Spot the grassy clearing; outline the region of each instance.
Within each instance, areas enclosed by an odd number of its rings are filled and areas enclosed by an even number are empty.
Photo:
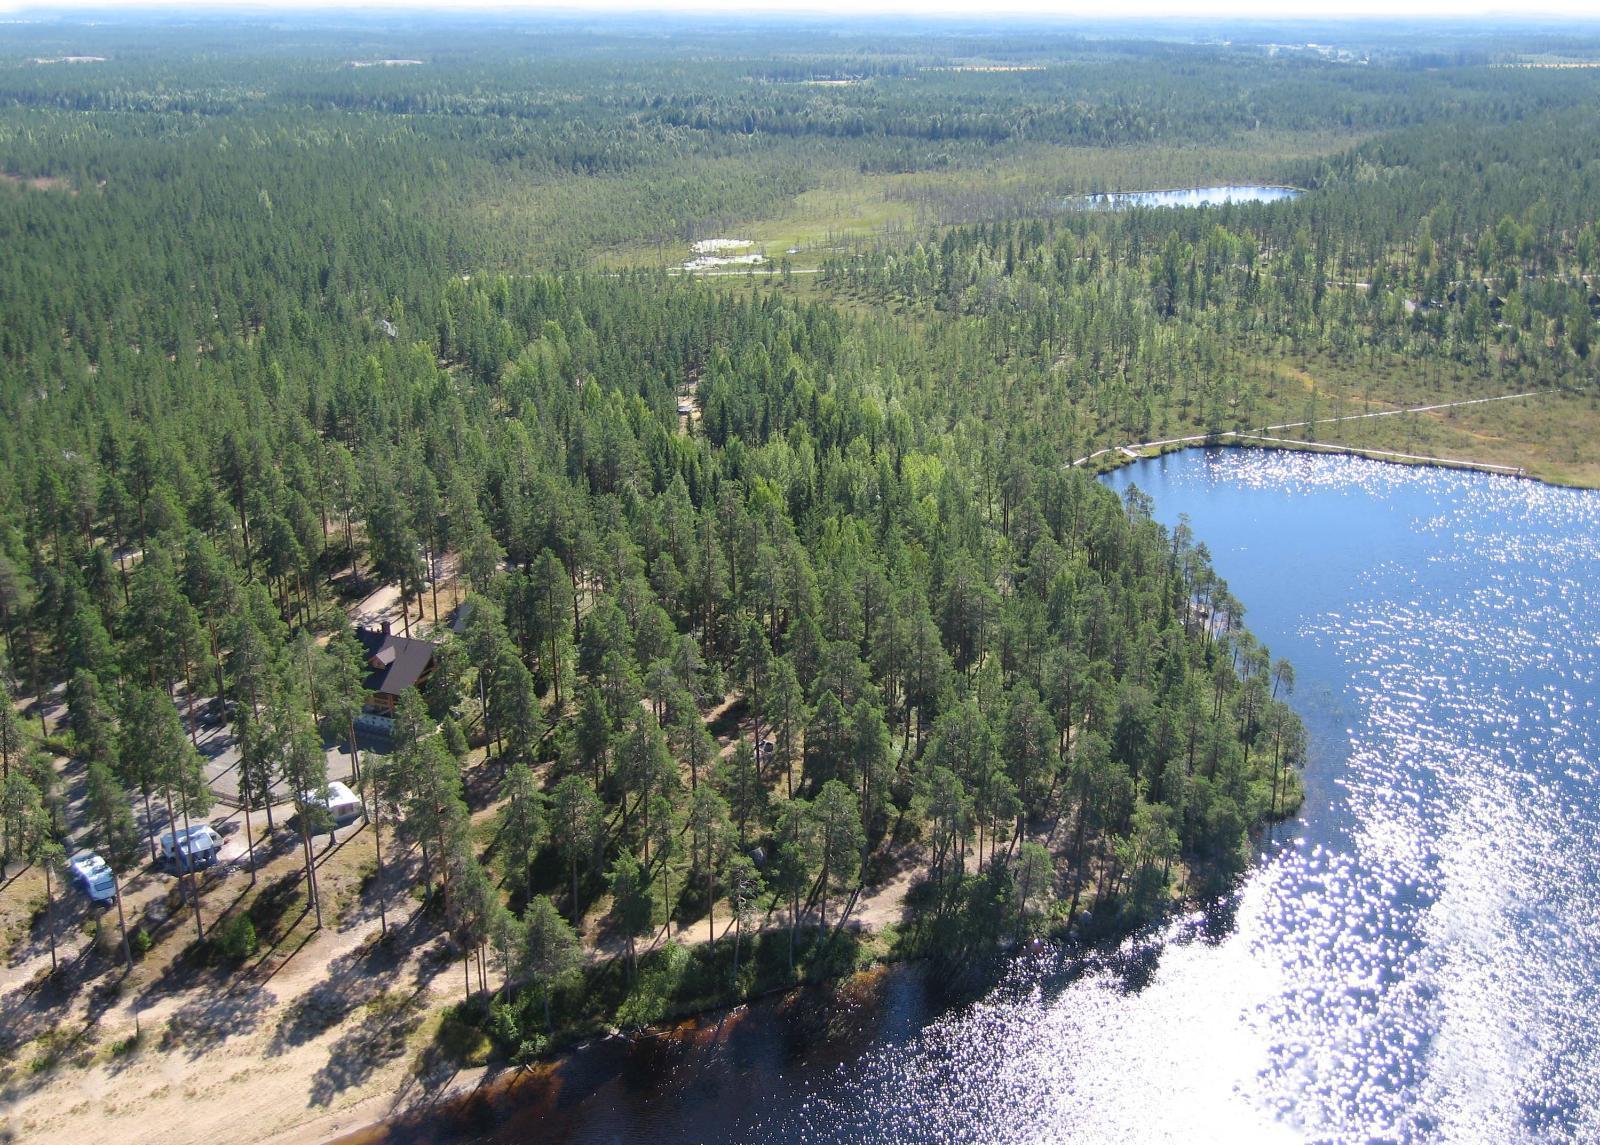
[[[834,168],[821,172],[818,185],[793,197],[771,216],[728,223],[720,237],[747,239],[755,244],[750,250],[777,262],[787,257],[795,270],[818,267],[827,255],[871,239],[902,232],[918,223],[918,211],[913,201],[892,199],[889,191],[902,176],[867,175],[848,168]],[[597,254],[595,264],[602,269],[633,267],[678,267],[690,256],[688,241],[629,245]],[[790,248],[799,252],[792,256],[785,254]]]
[[[42,870],[31,866],[24,870],[19,870],[21,863],[12,863],[10,878],[0,881],[5,887],[0,896],[0,949],[9,961],[18,942],[26,936],[46,896]]]
[[[985,218],[1040,213],[1065,196],[1094,191],[1199,185],[1222,182],[1281,182],[1299,161],[1351,147],[1363,137],[1353,133],[1258,131],[1223,144],[1144,148],[1041,145],[998,149],[991,160],[977,165],[907,173],[865,173],[843,165],[818,172],[815,186],[790,198],[776,212],[725,224],[723,236],[750,240],[774,262],[787,257],[795,270],[816,268],[829,255],[881,240],[926,233],[931,228]],[[631,243],[596,254],[594,265],[606,269],[640,266],[679,266],[688,255],[688,242]]]
[[[1379,450],[1432,458],[1520,468],[1529,476],[1553,484],[1583,488],[1600,488],[1600,461],[1595,461],[1590,444],[1600,432],[1600,397],[1553,393],[1517,400],[1477,406],[1316,425],[1282,431],[1271,436],[1363,450]],[[1364,404],[1321,389],[1326,402],[1320,409],[1360,412]],[[1127,459],[1114,452],[1097,459],[1096,469],[1116,468]],[[1204,426],[1196,422],[1184,424],[1174,436],[1204,433]],[[1397,408],[1396,403],[1373,399],[1371,409]],[[1175,443],[1156,452],[1168,452],[1186,447]]]
[[[1600,461],[1593,456],[1592,443],[1600,429],[1600,398],[1554,394],[1492,405],[1318,427],[1318,441],[1518,467],[1543,480],[1564,485],[1600,488]]]

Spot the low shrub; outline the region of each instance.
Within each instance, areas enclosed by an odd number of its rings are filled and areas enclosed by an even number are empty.
[[[440,1025],[435,1041],[436,1048],[449,1060],[461,1066],[473,1066],[486,1064],[492,1047],[488,1035],[482,1030],[452,1015],[444,1018]]]
[[[489,1035],[499,1046],[520,1048],[524,1041],[523,1036],[521,1008],[510,1003],[497,1003],[492,1006],[486,1028]]]
[[[519,1042],[514,1055],[514,1060],[518,1065],[526,1067],[532,1064],[547,1052],[550,1042],[545,1036],[536,1034]]]
[[[251,916],[239,912],[212,929],[211,940],[218,953],[234,962],[241,962],[256,953],[259,948],[259,938]]]

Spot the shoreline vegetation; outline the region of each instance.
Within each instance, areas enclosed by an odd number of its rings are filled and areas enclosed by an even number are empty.
[[[1088,471],[1100,475],[1139,461],[1190,448],[1259,448],[1309,452],[1324,451],[1397,464],[1465,470],[1529,479],[1558,486],[1582,488],[1586,486],[1568,483],[1516,466],[1467,459],[1409,454],[1374,447],[1319,441],[1312,437],[1297,439],[1266,435],[1273,430],[1281,432],[1299,428],[1306,433],[1318,426],[1351,421],[1449,410],[1495,402],[1543,397],[1555,391],[1537,391],[1385,411],[1265,427],[1257,432],[1228,430],[1157,441],[1133,442],[1103,448],[1070,463],[1075,467],[1088,467]]]
[[[1551,480],[1600,485],[1600,326],[1600,72],[1496,67],[1543,44],[1351,24],[1349,48],[1074,37],[1003,29],[982,47],[934,27],[707,31],[540,21],[399,28],[352,14],[318,26],[21,23],[0,61],[86,56],[95,66],[0,69],[0,684],[0,1087],[7,1133],[38,1142],[297,1139],[375,1104],[426,1105],[463,1067],[542,1059],[557,1045],[896,959],[931,958],[954,978],[1046,935],[1128,927],[1233,886],[1263,825],[1294,813],[1305,751],[1290,667],[1259,644],[1190,528],[1162,529],[1139,492],[1120,499],[1089,473],[1152,444],[1237,437],[1517,467]],[[1168,182],[1302,187],[1276,203],[1068,212],[1065,197]],[[163,833],[202,824],[218,833],[216,863],[178,872],[158,858]],[[733,242],[767,262],[702,278],[665,269]],[[91,905],[72,858],[103,858],[112,901]],[[332,824],[332,780],[349,786],[366,817]],[[402,650],[415,671],[397,696],[378,687]]]
[[[672,941],[640,960],[639,972],[650,985],[642,994],[630,991],[609,1015],[540,1035],[534,1044],[509,1042],[510,1016],[490,998],[452,1005],[446,1018],[486,1032],[496,1049],[477,1073],[433,1096],[426,1108],[379,1118],[336,1139],[343,1145],[383,1141],[385,1128],[469,1122],[479,1103],[501,1099],[529,1070],[550,1076],[572,1055],[587,1049],[596,1038],[652,1039],[702,1029],[708,1019],[733,1014],[753,1004],[777,998],[787,1003],[826,1004],[849,995],[894,967],[923,964],[941,971],[942,1009],[976,999],[995,985],[1017,954],[1049,947],[1071,960],[1074,949],[1083,959],[1153,926],[1232,894],[1226,889],[1215,898],[1185,896],[1134,908],[1115,899],[1092,901],[1076,919],[986,951],[977,962],[950,962],[938,951],[883,941],[899,932],[891,923],[887,935],[862,928],[812,933],[806,944],[812,951],[798,977],[781,966],[782,956],[770,941],[750,951],[751,981],[729,984],[718,970],[728,956],[701,941],[686,947]],[[602,982],[615,968],[590,965],[576,990],[593,999],[619,993]],[[1252,836],[1295,818],[1304,796],[1296,786],[1274,817],[1253,825]]]
[[[833,954],[833,965],[797,982],[781,974],[775,981],[758,977],[752,986],[719,986],[709,994],[676,1004],[666,999],[702,966],[685,973],[689,961],[707,962],[699,945],[689,950],[670,944],[641,963],[641,971],[655,974],[657,982],[649,1008],[634,1010],[636,1025],[617,1026],[615,1013],[598,1025],[555,1030],[519,1053],[499,1044],[489,1058],[431,1095],[422,1107],[393,1109],[339,1131],[329,1145],[380,1145],[393,1139],[412,1140],[418,1133],[440,1140],[496,1117],[491,1109],[519,1107],[529,1086],[541,1091],[556,1084],[563,1066],[602,1040],[617,1038],[636,1043],[657,1039],[693,1038],[761,1003],[831,1007],[846,999],[854,1002],[885,973],[921,965],[944,971],[936,1014],[976,1000],[1001,981],[1007,967],[1018,955],[1052,948],[1063,962],[1086,964],[1096,951],[1105,951],[1147,929],[1218,900],[1191,898],[1171,901],[1146,917],[1111,910],[1107,919],[1087,909],[1077,925],[1046,932],[1010,947],[996,947],[981,964],[942,965],[937,952],[881,949],[877,934],[857,932]],[[493,1005],[480,1001],[450,1005],[446,1018],[495,1035]],[[1263,828],[1292,820],[1300,805],[1297,800]],[[715,955],[709,959],[715,977]]]

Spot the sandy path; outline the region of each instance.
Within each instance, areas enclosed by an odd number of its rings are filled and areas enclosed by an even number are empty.
[[[880,932],[887,926],[899,924],[902,920],[905,898],[915,882],[926,874],[926,867],[921,864],[908,866],[886,882],[860,895],[851,916],[852,921],[874,932]]]
[[[175,1053],[142,1056],[129,1066],[98,1066],[62,1078],[17,1103],[8,1116],[8,1126],[19,1141],[49,1143],[117,1142],[132,1145],[227,1141],[244,1145],[278,1138],[312,1122],[320,1123],[314,1140],[339,1131],[344,1109],[362,1107],[346,1124],[352,1127],[374,1118],[365,1112],[370,1097],[393,1090],[406,1063],[395,1063],[374,1073],[366,1086],[342,1093],[331,1109],[308,1102],[306,1080],[329,1066],[337,1034],[332,1033],[281,1054],[270,1054],[267,1034],[226,1040],[201,1058]]]

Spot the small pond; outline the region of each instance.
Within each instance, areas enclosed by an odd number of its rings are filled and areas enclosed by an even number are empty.
[[[1201,207],[1228,204],[1281,202],[1299,197],[1304,192],[1292,187],[1269,185],[1218,185],[1202,187],[1124,192],[1108,192],[1072,197],[1066,200],[1067,207],[1116,210],[1132,207]]]

